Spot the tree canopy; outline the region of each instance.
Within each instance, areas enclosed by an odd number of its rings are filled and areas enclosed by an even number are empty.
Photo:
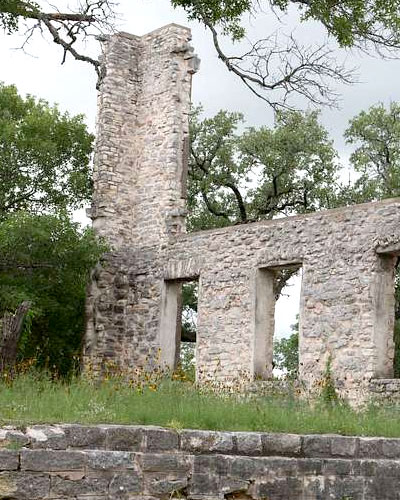
[[[36,359],[36,364],[66,375],[73,366],[74,355],[78,356],[84,328],[84,312],[85,290],[90,270],[105,250],[105,246],[97,240],[91,230],[81,230],[78,224],[71,222],[69,212],[91,198],[91,172],[90,161],[93,137],[87,130],[81,115],[72,117],[43,101],[29,96],[24,99],[19,96],[15,87],[0,84],[0,370],[14,364],[19,339],[19,357]]]
[[[38,213],[77,208],[91,198],[90,161],[94,136],[88,132],[82,115],[72,117],[67,113],[61,113],[56,106],[51,106],[45,101],[29,96],[25,98],[21,97],[14,86],[7,86],[0,83],[0,219],[8,213],[23,210]]]
[[[352,190],[352,195],[355,201],[370,201],[390,197],[400,196],[400,103],[392,102],[387,109],[383,104],[374,105],[367,110],[362,112],[351,120],[345,135],[347,142],[354,145],[355,149],[350,157],[350,161],[354,169],[359,175]]]
[[[20,342],[19,357],[35,359],[38,366],[45,367],[65,375],[71,368],[74,361],[73,356],[79,356],[84,326],[84,313],[85,291],[89,273],[105,250],[105,246],[97,241],[91,229],[80,230],[78,224],[71,222],[67,216],[45,215],[38,216],[24,212],[17,212],[0,221],[0,312],[13,311],[24,301],[28,301],[31,305],[26,326]]]
[[[258,9],[272,8],[285,13],[293,6],[298,7],[302,14],[302,20],[314,20],[323,24],[329,34],[337,40],[342,47],[363,46],[367,43],[372,43],[377,46],[398,48],[400,44],[400,0],[388,0],[384,2],[380,0],[269,0],[263,2],[246,0],[172,0],[173,5],[183,7],[188,13],[189,17],[216,26],[220,24],[233,35],[237,35],[242,15],[249,12],[256,13]]]
[[[191,116],[191,153],[189,167],[189,228],[199,229],[253,221],[276,216],[307,212],[330,207],[336,203],[333,187],[337,182],[339,167],[336,152],[326,130],[318,123],[318,112],[281,111],[277,113],[274,127],[247,128],[242,134],[237,131],[243,120],[242,114],[220,111],[214,118],[199,119],[201,109],[196,109]]]
[[[260,11],[276,18],[298,9],[299,22],[316,21],[324,26],[327,35],[342,47],[355,47],[384,55],[395,55],[400,46],[400,0],[266,0],[262,2],[258,0],[170,0],[173,7],[181,7],[187,12],[188,18],[199,21],[209,30],[219,58],[252,92],[275,108],[292,106],[289,97],[298,93],[317,105],[327,104],[334,105],[338,97],[332,87],[335,82],[350,83],[354,81],[351,71],[335,61],[335,51],[328,45],[315,40],[307,47],[297,41],[294,31],[287,39],[278,38],[266,28],[264,37],[250,44],[245,53],[229,55],[222,47],[219,39],[221,32],[235,40],[244,39],[245,29],[242,21],[245,14],[258,15]],[[47,11],[41,1],[21,0],[0,0],[0,23],[6,32],[13,33],[21,29],[22,24],[26,24],[26,43],[35,32],[47,31],[54,42],[61,46],[63,53],[63,63],[68,54],[78,60],[86,61],[95,67],[100,80],[102,76],[100,62],[87,54],[81,43],[87,36],[109,33],[114,30],[113,21],[119,3],[106,0],[84,0],[77,3],[77,7],[63,12],[54,7]]]

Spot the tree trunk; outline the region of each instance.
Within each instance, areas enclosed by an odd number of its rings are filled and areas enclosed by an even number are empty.
[[[6,370],[14,370],[16,362],[18,341],[19,341],[25,317],[31,306],[31,302],[25,301],[19,305],[14,314],[7,312],[4,315],[0,323],[1,326],[0,331],[0,374]]]

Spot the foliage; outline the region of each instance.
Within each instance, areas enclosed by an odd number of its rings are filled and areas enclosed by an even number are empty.
[[[400,45],[400,0],[388,0],[384,2],[380,0],[348,0],[328,2],[324,0],[270,0],[266,3],[272,8],[287,13],[292,6],[297,6],[302,14],[302,20],[312,20],[320,22],[326,29],[328,33],[336,39],[341,46],[348,47],[361,44],[367,41],[382,45],[388,44],[393,45]],[[226,31],[231,31],[233,36],[244,33],[238,29],[242,15],[265,7],[258,2],[247,0],[172,0],[172,5],[183,7],[188,13],[190,18],[201,21],[208,20],[211,24],[224,26]]]
[[[183,376],[182,379],[190,381],[195,382],[196,361],[195,358],[196,353],[195,352],[196,344],[193,342],[181,342],[180,347],[180,358],[178,370],[180,370]]]
[[[349,47],[369,40],[379,45],[386,44],[394,45],[399,44],[400,36],[400,0],[387,0],[383,2],[379,0],[348,0],[329,2],[325,0],[268,0],[267,4],[273,9],[286,13],[293,6],[299,7],[303,20],[311,19],[320,22],[326,29],[342,46]],[[255,14],[258,9],[266,8],[257,1],[245,0],[171,0],[172,5],[182,7],[187,11],[189,19],[195,19],[201,22],[207,21],[214,25],[222,25],[226,31],[236,38],[245,35],[240,23],[242,15],[249,12]],[[31,0],[0,0],[0,22],[8,32],[14,32],[18,27],[18,21],[19,17],[38,19],[40,14],[45,15],[39,4]],[[96,3],[90,0],[84,0],[79,13],[91,12]],[[103,16],[109,14],[110,2],[98,2],[103,9]],[[100,24],[103,20],[100,13],[91,22]],[[62,20],[64,13],[59,13]]]
[[[236,395],[197,390],[191,383],[161,380],[155,385],[153,379],[143,386],[142,381],[127,383],[126,378],[110,378],[95,381],[85,378],[72,378],[68,384],[42,374],[29,371],[12,381],[0,381],[0,424],[25,425],[31,423],[55,423],[66,422],[159,425],[180,429],[180,428],[301,433],[330,433],[354,435],[400,437],[400,423],[398,417],[398,408],[384,407],[372,407],[357,412],[344,405],[338,404],[323,405],[289,396],[256,396],[247,397],[243,394]]]
[[[318,122],[318,112],[301,113],[293,111],[277,112],[274,128],[250,128],[241,134],[237,131],[243,119],[241,114],[220,111],[214,118],[199,119],[201,108],[196,108],[191,116],[191,133],[192,141],[189,174],[188,198],[190,212],[189,229],[202,229],[258,220],[284,214],[302,213],[330,206],[333,202],[332,196],[339,167],[336,158],[336,153],[326,131]]]
[[[282,371],[285,376],[290,379],[296,379],[298,374],[299,362],[299,341],[298,322],[294,325],[292,325],[292,334],[287,338],[283,338],[274,342],[274,348],[273,352],[274,360],[274,368]]]
[[[338,403],[338,398],[332,373],[332,358],[330,354],[327,361],[323,378],[321,382],[321,395],[322,401],[326,404],[330,405]]]
[[[184,8],[188,14],[189,19],[195,19],[201,22],[206,20],[213,25],[221,24],[226,34],[230,34],[234,39],[238,39],[244,37],[244,30],[240,23],[242,14],[253,9],[251,0],[171,0],[171,4],[175,7],[179,6]]]
[[[106,247],[97,241],[92,231],[88,229],[81,231],[78,224],[71,222],[66,215],[34,215],[20,212],[3,217],[0,224],[0,316],[6,311],[13,311],[22,301],[28,300],[33,303],[25,330],[20,343],[20,358],[35,358],[38,366],[47,367],[65,375],[73,367],[74,356],[78,356],[84,327],[84,312],[85,290],[89,273]]]
[[[72,118],[66,113],[62,114],[56,106],[52,107],[46,102],[29,96],[24,99],[19,96],[15,87],[0,84],[0,219],[10,212],[22,210],[39,213],[80,207],[91,195],[90,169],[89,164],[92,149],[93,135],[89,134],[81,114]]]
[[[186,282],[182,284],[182,325],[181,340],[188,342],[195,342],[196,336],[197,311],[198,293],[198,281],[192,281],[190,282]]]
[[[376,105],[362,112],[350,121],[350,125],[345,134],[348,143],[357,145],[350,158],[351,164],[360,175],[351,191],[354,201],[366,201],[399,196],[400,192],[400,103],[392,102],[387,110],[383,104]]]
[[[18,22],[21,17],[26,18],[30,12],[39,13],[39,5],[35,2],[30,1],[14,0],[0,0],[0,24],[7,33],[10,34],[18,30]]]
[[[400,0],[388,0],[384,2],[380,0],[348,0],[328,2],[324,0],[270,0],[271,4],[286,12],[292,3],[299,5],[303,13],[303,19],[311,19],[321,22],[327,30],[329,34],[336,38],[341,46],[349,47],[370,41],[377,44],[400,45]]]

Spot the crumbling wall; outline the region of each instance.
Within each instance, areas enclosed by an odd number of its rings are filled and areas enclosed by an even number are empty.
[[[86,309],[87,323],[84,350],[84,363],[100,367],[106,359],[125,367],[130,366],[145,365],[155,356],[153,347],[157,344],[159,317],[157,309],[161,299],[161,286],[153,274],[159,254],[169,238],[185,230],[187,154],[188,144],[188,118],[190,107],[191,78],[199,63],[189,43],[191,37],[189,29],[172,24],[141,37],[122,33],[112,36],[105,41],[102,70],[104,74],[98,100],[97,133],[94,176],[94,196],[90,215],[97,234],[105,238],[112,250],[93,273],[93,279],[88,291]]]
[[[330,355],[337,386],[342,395],[353,397],[350,388],[374,377],[392,377],[393,351],[394,282],[395,252],[400,250],[400,200],[389,200],[384,202],[367,204],[316,213],[192,234],[180,237],[167,249],[165,278],[183,278],[189,266],[177,265],[181,262],[194,262],[201,282],[198,307],[197,344],[197,366],[202,369],[202,377],[234,378],[239,373],[254,374],[254,363],[257,340],[255,333],[257,270],[291,264],[301,264],[303,270],[300,311],[300,380],[310,388],[322,379]],[[392,239],[397,242],[385,256],[377,252],[380,241],[385,241],[386,248]],[[271,359],[271,353],[266,352],[265,359]],[[264,334],[272,336],[272,330]]]
[[[191,37],[189,29],[172,24],[141,37],[120,33],[105,40],[102,61],[103,77],[98,99],[98,108],[94,178],[94,194],[91,212],[93,226],[100,235],[105,237],[114,250],[138,248],[160,244],[168,239],[168,235],[181,232],[184,228],[185,202],[186,194],[184,188],[187,168],[188,118],[190,107],[191,75],[196,71],[198,62],[189,43]]]
[[[283,266],[297,266],[303,269],[300,311],[300,381],[308,391],[319,385],[330,360],[333,378],[339,393],[354,402],[368,394],[370,379],[393,377],[394,265],[400,250],[400,199],[392,200],[190,234],[185,234],[184,220],[190,83],[196,60],[188,43],[190,31],[174,24],[140,38],[124,34],[110,38],[106,45],[104,59],[105,76],[100,92],[94,199],[92,213],[94,229],[110,243],[112,249],[94,271],[87,302],[87,328],[83,361],[100,369],[108,359],[124,369],[139,367],[151,369],[157,364],[172,370],[177,339],[177,298],[175,283],[182,279],[199,278],[199,290],[196,367],[198,381],[217,380],[228,384],[257,377],[268,378],[272,372],[272,345],[274,314],[273,278],[275,270]]]

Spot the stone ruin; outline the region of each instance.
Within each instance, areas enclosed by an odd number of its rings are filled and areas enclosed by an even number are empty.
[[[190,45],[190,29],[172,24],[141,37],[121,33],[106,40],[103,58],[104,77],[99,96],[94,181],[94,197],[91,213],[94,229],[112,248],[94,271],[87,299],[87,324],[83,361],[99,371],[106,361],[115,362],[121,369],[159,365],[171,369],[175,366],[180,340],[181,284],[186,280],[197,279],[199,283],[196,352],[196,375],[198,381],[215,380],[228,384],[240,378],[267,379],[271,378],[275,303],[274,284],[277,273],[284,268],[302,268],[299,335],[299,381],[306,390],[311,390],[322,380],[329,358],[337,391],[352,402],[359,401],[371,392],[400,392],[400,385],[393,379],[394,283],[395,266],[400,252],[400,199],[396,199],[188,234],[185,230],[186,179],[189,149],[188,124],[192,74],[197,71],[198,61]]]

